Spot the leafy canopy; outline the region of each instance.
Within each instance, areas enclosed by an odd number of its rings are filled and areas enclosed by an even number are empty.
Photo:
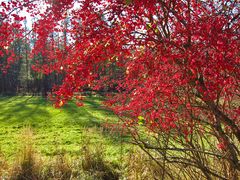
[[[15,38],[24,38],[22,23],[24,19],[19,11],[27,11],[33,18],[33,23],[31,33],[35,40],[32,46],[32,56],[41,55],[45,62],[37,63],[32,68],[45,74],[55,73],[64,74],[64,79],[62,85],[54,89],[54,96],[57,108],[62,106],[77,93],[81,92],[84,88],[99,89],[107,86],[119,92],[108,103],[117,113],[127,115],[136,121],[140,121],[152,130],[156,129],[166,131],[177,128],[182,130],[186,135],[192,132],[193,125],[198,122],[204,122],[213,126],[219,121],[229,128],[240,141],[239,115],[240,111],[239,104],[234,103],[239,97],[240,84],[239,55],[239,15],[238,2],[230,0],[205,1],[193,0],[180,1],[172,0],[63,0],[54,1],[50,0],[39,1],[24,0],[13,0],[8,2],[2,1],[0,11],[0,58],[7,58],[6,62],[1,61],[1,69],[6,69],[14,59],[14,54],[9,47]],[[82,105],[80,96],[78,105]]]

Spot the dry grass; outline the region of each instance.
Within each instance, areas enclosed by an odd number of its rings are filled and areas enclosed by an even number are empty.
[[[130,180],[142,180],[149,179],[147,180],[163,179],[161,178],[165,175],[164,174],[163,170],[159,167],[157,163],[155,162],[148,156],[143,152],[139,150],[133,150],[133,151],[127,158],[125,164],[126,162],[126,167],[125,174],[126,178]]]
[[[5,159],[4,154],[3,155],[0,149],[0,178],[5,179],[7,179],[4,177],[8,177],[8,176],[9,171],[8,173],[9,166],[8,161]]]
[[[31,129],[29,128],[25,128],[22,134],[20,139],[22,146],[17,156],[15,163],[13,164],[9,174],[10,179],[22,180],[29,179],[35,180],[36,179],[40,179],[41,177],[41,168],[42,170],[41,164],[42,164],[41,160],[37,154],[34,149],[34,142],[33,133]]]
[[[66,152],[56,149],[58,152],[56,156],[49,159],[43,159],[41,155],[37,152],[34,146],[34,137],[33,132],[31,128],[25,128],[20,137],[21,147],[13,164],[9,165],[0,154],[0,179],[23,180],[43,180],[52,179],[56,180],[85,179],[91,179],[112,180],[119,179],[119,173],[117,173],[116,168],[111,165],[105,158],[104,152],[107,150],[101,145],[96,148],[91,145],[88,139],[81,148],[82,152],[79,156],[79,158],[74,160],[66,156]]]
[[[110,180],[124,179],[133,180],[157,180],[180,179],[178,180],[187,179],[206,179],[202,173],[196,168],[188,166],[183,166],[176,163],[164,163],[164,161],[160,160],[156,162],[149,157],[145,152],[134,149],[133,151],[124,157],[122,166],[111,164],[106,155],[106,150],[101,143],[91,142],[90,139],[85,140],[80,148],[81,150],[77,159],[70,159],[65,151],[61,150],[56,147],[57,155],[48,159],[43,159],[41,155],[36,150],[34,144],[34,136],[32,130],[29,128],[25,128],[20,137],[21,144],[21,148],[17,154],[16,161],[12,164],[8,164],[4,158],[4,154],[0,154],[0,179],[25,180],[46,180],[44,179],[65,180],[69,179]],[[219,166],[221,159],[216,159],[214,162],[210,161],[205,163],[216,164],[216,169],[221,168],[218,171],[226,174],[227,177],[228,165],[226,164],[225,168]]]
[[[104,149],[103,145],[98,145],[94,147],[94,148],[90,146],[90,142],[87,140],[84,144],[82,148],[82,158],[81,162],[82,162],[81,166],[82,170],[88,173],[94,177],[95,179],[112,180],[119,179],[119,175],[113,167],[106,159],[105,155],[104,154]]]

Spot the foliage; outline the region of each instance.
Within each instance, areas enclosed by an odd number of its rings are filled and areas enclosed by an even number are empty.
[[[117,114],[124,116],[123,120],[132,132],[137,144],[146,150],[151,149],[158,151],[162,146],[159,140],[149,145],[139,135],[139,124],[143,124],[152,135],[151,139],[164,136],[169,137],[178,143],[173,146],[163,141],[164,149],[177,152],[180,148],[184,155],[189,153],[193,156],[194,162],[187,165],[198,168],[208,180],[214,177],[222,179],[237,179],[240,168],[239,159],[240,123],[239,94],[240,89],[239,48],[239,2],[230,0],[218,1],[208,0],[204,1],[194,0],[179,1],[173,0],[152,0],[148,1],[136,0],[131,1],[119,0],[88,0],[82,1],[62,0],[60,1],[22,1],[3,3],[1,11],[3,32],[3,37],[9,38],[7,22],[14,26],[17,22],[5,20],[9,19],[22,20],[19,16],[10,11],[14,8],[28,7],[28,11],[35,17],[40,15],[39,19],[33,24],[33,30],[36,35],[36,41],[32,50],[33,56],[40,54],[43,60],[42,62],[36,62],[33,68],[44,74],[55,72],[64,76],[61,86],[54,88],[55,92],[52,96],[57,108],[62,106],[75,95],[78,105],[82,106],[82,97],[78,94],[86,88],[100,89],[107,85],[117,91],[107,104],[112,107]],[[205,155],[209,154],[208,149],[215,158],[219,157],[216,153],[213,143],[220,149],[220,157],[226,159],[229,173],[219,174],[218,170],[207,166],[202,157],[197,152],[201,151]],[[174,153],[168,156],[164,153],[159,153],[160,160],[171,162],[174,157]],[[205,142],[196,137],[202,134],[209,136],[210,140],[205,149]],[[38,9],[33,9],[38,3],[45,3],[47,8],[43,13]],[[62,40],[61,47],[56,44],[54,33],[58,33]],[[185,163],[184,156],[178,156],[176,161],[180,164]],[[5,45],[3,42],[1,48],[1,54],[7,56]],[[118,69],[118,73],[114,73],[114,69]],[[221,162],[222,167],[226,163]]]

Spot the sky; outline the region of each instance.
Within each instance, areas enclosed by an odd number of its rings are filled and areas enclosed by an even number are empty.
[[[32,28],[32,24],[33,18],[29,15],[31,14],[27,12],[27,8],[25,7],[24,6],[23,10],[16,10],[15,13],[16,13],[22,17],[26,17],[26,20],[28,29],[31,29]],[[38,8],[42,14],[43,12],[44,14],[44,12],[46,9],[46,5],[42,4],[39,3]],[[0,11],[1,9],[1,3],[4,2],[6,3],[12,0],[0,0]],[[37,2],[41,2],[39,1],[34,1]],[[24,25],[24,20],[23,23]]]
[[[27,8],[25,7],[24,6],[23,10],[16,12],[18,11],[14,11],[18,14],[23,17],[26,17],[26,20],[28,29],[31,29],[32,27],[33,21],[33,17],[31,17],[30,13],[27,12]],[[39,0],[34,0],[36,1],[33,3],[38,3],[37,8],[38,6],[38,11],[39,9],[41,14],[42,12],[44,15],[44,11],[45,12],[47,7],[46,4],[42,3],[44,2]],[[78,9],[80,6],[80,4],[76,1],[75,0],[73,9]],[[12,0],[0,0],[0,11],[1,9],[1,3],[4,2],[6,3]],[[40,14],[39,17],[35,17],[38,18],[40,18]],[[21,1],[23,1],[23,0],[19,0]],[[18,1],[20,1],[18,0],[16,0]],[[23,23],[24,25],[24,22]]]

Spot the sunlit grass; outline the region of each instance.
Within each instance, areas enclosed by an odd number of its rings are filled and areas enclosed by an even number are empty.
[[[99,143],[103,144],[106,148],[107,157],[109,157],[114,161],[118,161],[121,156],[130,148],[124,143],[122,143],[124,139],[119,136],[102,132],[102,124],[106,122],[118,122],[118,118],[110,111],[104,109],[101,105],[102,98],[98,97],[88,97],[85,101],[85,106],[81,107],[77,107],[74,102],[69,102],[66,106],[61,109],[54,108],[50,102],[41,97],[19,96],[12,97],[0,97],[0,151],[7,159],[12,160],[18,151],[22,129],[29,126],[33,130],[34,136],[34,146],[44,157],[51,157],[59,153],[63,152],[70,156],[78,156],[81,152],[80,146],[81,146],[84,140],[88,139],[92,146],[98,146]]]

